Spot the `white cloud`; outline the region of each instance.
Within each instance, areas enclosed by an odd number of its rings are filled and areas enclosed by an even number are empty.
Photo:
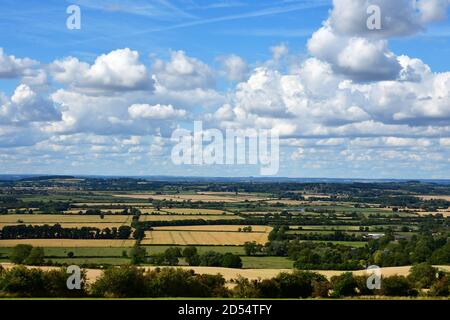
[[[13,123],[25,125],[29,122],[43,122],[56,121],[60,119],[61,115],[58,109],[57,110],[51,101],[41,96],[36,92],[31,89],[27,84],[20,84],[15,90],[9,101],[3,98],[3,102],[0,106],[0,123]]]
[[[308,42],[308,49],[311,54],[316,57],[331,64],[335,71],[357,81],[368,81],[393,80],[397,78],[401,68],[396,56],[389,50],[387,42],[383,40],[370,40],[365,38],[355,37],[343,37],[337,36],[329,26],[325,26],[314,33],[312,37]]]
[[[233,81],[243,81],[246,77],[248,73],[248,67],[246,62],[242,58],[238,56],[233,54],[228,56],[220,57],[219,60],[222,66],[222,73],[228,80]]]
[[[172,105],[164,105],[156,104],[158,105],[140,104],[134,104],[129,107],[128,111],[131,118],[136,119],[140,118],[147,119],[158,119],[156,120],[167,119],[180,118],[186,116],[186,110],[180,109],[174,109]]]
[[[104,54],[98,57],[92,66],[87,63],[81,62],[76,58],[70,57],[53,62],[51,66],[52,75],[56,81],[67,84],[73,89],[77,91],[92,94],[102,94],[114,92],[133,91],[140,90],[149,91],[153,91],[153,82],[147,71],[146,66],[139,61],[139,53],[126,48],[112,51],[108,54]]]
[[[274,46],[271,47],[270,50],[275,61],[278,61],[284,57],[289,53],[289,49],[287,45],[285,43],[281,43],[281,44]]]
[[[333,0],[333,7],[328,21],[331,27],[337,34],[346,36],[377,37],[387,38],[397,36],[409,36],[425,30],[426,24],[432,22],[444,19],[449,5],[448,0],[377,0]],[[377,30],[370,30],[367,26],[367,21],[371,14],[367,9],[372,5],[380,7],[381,29]]]
[[[16,57],[12,55],[6,55],[1,47],[0,50],[0,79],[3,78],[9,79],[10,78],[16,78],[22,76],[27,69],[37,65],[37,62],[31,59],[27,58],[21,59]]]
[[[171,54],[171,60],[167,62],[159,59],[154,62],[153,69],[157,82],[167,89],[176,90],[190,90],[198,88],[204,89],[213,87],[215,83],[214,75],[212,70],[209,66],[197,59],[187,56],[184,51],[173,51]]]

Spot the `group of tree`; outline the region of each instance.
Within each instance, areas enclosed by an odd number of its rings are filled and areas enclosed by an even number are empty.
[[[6,270],[0,266],[0,297],[43,297],[62,298],[66,297],[70,298],[83,297],[88,295],[86,281],[86,274],[83,270],[81,274],[80,289],[74,290],[68,290],[67,281],[69,275],[64,268],[45,271],[37,268],[27,268],[23,266],[18,266],[14,267],[9,270]]]
[[[413,266],[409,275],[405,277],[396,275],[388,277],[381,277],[380,289],[369,289],[368,284],[368,275],[357,276],[349,272],[333,277],[329,280],[325,277],[317,273],[305,271],[296,271],[292,273],[281,273],[273,279],[255,280],[251,281],[245,278],[238,278],[234,290],[234,296],[246,298],[315,298],[319,297],[324,298],[335,298],[365,296],[379,296],[414,297],[419,295],[426,296],[433,296],[448,297],[450,294],[450,274],[439,271],[435,268],[425,263]]]
[[[242,260],[239,255],[236,255],[232,253],[227,253],[223,254],[218,252],[208,251],[200,254],[195,246],[189,246],[182,250],[177,247],[171,247],[167,249],[162,253],[151,256],[148,261],[149,263],[160,266],[175,266],[179,264],[180,258],[184,258],[185,262],[190,266],[208,266],[215,267],[238,268],[242,268]]]
[[[127,239],[130,237],[132,230],[130,226],[121,226],[118,228],[114,227],[101,229],[93,227],[69,228],[63,228],[59,223],[54,225],[12,225],[3,227],[0,232],[0,239]]]
[[[281,226],[273,229],[269,236],[270,242],[261,247],[251,243],[244,244],[244,248],[247,255],[262,254],[272,256],[286,256],[295,261],[294,266],[299,269],[342,270],[352,270],[361,269],[373,264],[383,267],[396,266],[405,266],[425,262],[437,265],[445,265],[450,264],[450,242],[448,242],[449,234],[434,235],[429,232],[425,232],[403,239],[396,239],[392,232],[388,232],[381,238],[368,241],[366,246],[360,247],[354,247],[347,245],[329,242],[316,242],[285,239],[286,227]]]
[[[0,297],[90,297],[123,298],[154,297],[173,297],[218,298],[334,298],[368,296],[433,296],[448,297],[450,293],[450,274],[439,271],[428,264],[421,264],[413,267],[409,276],[394,276],[381,278],[381,289],[369,289],[367,285],[368,276],[356,276],[349,272],[333,277],[329,280],[324,276],[314,272],[304,271],[295,271],[291,273],[281,273],[273,278],[260,280],[251,280],[241,277],[234,280],[234,287],[229,289],[222,275],[215,275],[197,274],[193,271],[173,268],[158,268],[151,270],[130,266],[113,267],[104,271],[100,277],[89,285],[86,280],[86,273],[82,271],[81,286],[80,290],[69,290],[66,285],[68,276],[65,269],[45,271],[34,268],[27,268],[20,266],[6,270],[0,267]]]

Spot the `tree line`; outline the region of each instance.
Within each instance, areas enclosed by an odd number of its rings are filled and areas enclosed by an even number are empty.
[[[92,297],[115,298],[164,297],[225,298],[332,298],[367,296],[435,296],[448,297],[450,293],[450,274],[440,271],[428,264],[420,264],[412,267],[410,274],[406,276],[394,276],[381,278],[381,289],[370,290],[367,285],[368,275],[356,276],[351,273],[345,273],[328,279],[319,273],[304,271],[295,271],[291,273],[281,273],[270,279],[250,280],[246,278],[239,277],[233,281],[234,286],[230,288],[221,274],[215,275],[197,274],[192,270],[187,270],[171,268],[158,268],[151,270],[129,266],[116,267],[105,270],[100,277],[92,283],[88,284],[85,271],[81,275],[80,290],[69,290],[66,283],[68,276],[65,269],[43,270],[35,268],[28,269],[22,266],[17,266],[7,270],[0,266],[0,297]]]
[[[54,225],[18,225],[4,226],[0,232],[0,239],[127,239],[130,237],[132,230],[130,226],[121,226],[118,228],[114,227],[101,229],[93,227],[69,228],[63,228],[59,223]]]

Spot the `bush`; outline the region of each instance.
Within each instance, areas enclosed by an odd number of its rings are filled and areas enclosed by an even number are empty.
[[[240,257],[231,253],[227,253],[223,255],[221,266],[227,268],[242,268],[242,261]]]
[[[278,298],[280,294],[280,288],[278,282],[273,279],[266,279],[259,282],[258,282],[256,287],[258,291],[258,298]]]
[[[223,256],[221,253],[213,252],[214,251],[210,251],[205,253],[200,256],[200,265],[203,266],[213,266],[218,267],[222,266],[222,262]]]
[[[105,270],[101,277],[92,284],[92,294],[99,297],[120,298],[144,297],[146,293],[145,284],[144,270],[131,266],[124,266],[117,268],[115,267]]]
[[[413,265],[408,276],[408,280],[411,281],[414,286],[419,289],[426,288],[430,288],[431,285],[437,280],[438,270],[429,264],[427,263],[422,263]]]
[[[351,272],[348,272],[338,276],[333,276],[331,279],[331,288],[333,293],[331,294],[335,297],[341,297],[354,296],[357,294],[356,290],[358,286],[357,280],[355,278]]]
[[[30,252],[27,258],[25,259],[24,264],[31,265],[42,265],[44,262],[45,255],[44,250],[43,248],[37,247],[33,247]]]
[[[130,250],[129,255],[131,259],[131,264],[135,265],[140,264],[145,262],[146,256],[146,249],[139,246],[135,246]]]
[[[237,298],[259,298],[260,296],[260,292],[256,286],[258,282],[259,281],[251,281],[248,279],[241,276],[239,276],[235,281],[235,286],[233,289],[233,296]]]
[[[43,273],[44,281],[45,285],[46,295],[50,297],[82,297],[87,296],[86,285],[86,272],[82,270],[81,276],[80,289],[76,289],[70,290],[67,286],[67,281],[70,274],[68,274],[65,268],[62,268],[58,270],[52,270]]]
[[[273,278],[278,282],[280,290],[280,298],[304,298],[311,297],[313,293],[313,282],[317,275],[313,273],[301,271],[297,271],[291,274],[289,273],[280,273],[277,277]]]
[[[81,289],[69,290],[67,287],[67,280],[69,275],[67,274],[65,269],[47,271],[43,271],[35,268],[29,269],[23,266],[18,266],[6,271],[4,270],[0,272],[0,291],[5,294],[14,297],[58,297],[62,298],[67,297],[83,297],[87,295],[86,288],[86,277],[85,272],[82,272],[81,277]]]
[[[437,296],[446,297],[450,296],[450,276],[447,274],[442,277],[435,282],[434,283],[431,287],[429,292],[430,296]]]
[[[26,244],[19,244],[14,247],[10,256],[11,261],[16,264],[20,264],[24,263],[25,259],[30,255],[31,251],[33,248],[33,246]]]
[[[390,277],[382,278],[381,287],[381,295],[388,296],[417,296],[417,291],[413,287],[406,277],[394,275]]]

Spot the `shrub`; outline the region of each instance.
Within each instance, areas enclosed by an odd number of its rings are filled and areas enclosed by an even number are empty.
[[[11,261],[16,264],[20,264],[24,263],[25,259],[29,256],[31,251],[33,247],[31,245],[25,244],[19,244],[14,247],[10,256]]]
[[[381,287],[381,295],[390,296],[416,296],[418,291],[415,291],[411,284],[406,277],[394,275],[390,277],[382,278]]]
[[[227,253],[223,255],[222,261],[221,263],[222,267],[231,268],[242,268],[242,259],[237,255],[235,255],[231,253]]]
[[[429,264],[427,263],[421,263],[419,264],[413,265],[407,278],[411,281],[414,286],[419,289],[426,288],[430,288],[431,285],[437,280],[438,270]]]
[[[358,286],[358,284],[355,278],[351,272],[348,272],[338,276],[333,276],[331,279],[331,283],[332,295],[335,297],[355,296],[357,294],[356,290]]]
[[[115,267],[105,270],[101,277],[92,284],[92,293],[94,296],[115,298],[134,297],[145,297],[146,291],[144,284],[145,283],[144,270],[131,266],[123,266],[118,268]]]

